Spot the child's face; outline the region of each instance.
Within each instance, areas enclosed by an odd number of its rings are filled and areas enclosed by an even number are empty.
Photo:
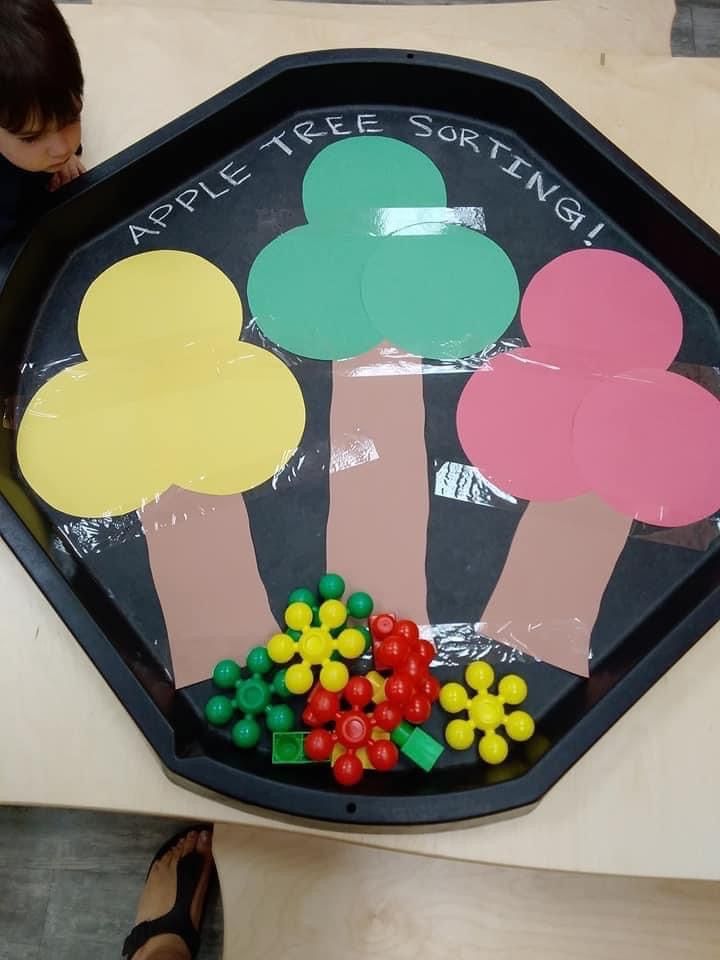
[[[56,173],[74,156],[81,143],[81,123],[79,115],[76,120],[60,128],[56,124],[43,128],[29,121],[20,133],[14,134],[0,127],[0,152],[9,162],[25,171],[34,172]]]

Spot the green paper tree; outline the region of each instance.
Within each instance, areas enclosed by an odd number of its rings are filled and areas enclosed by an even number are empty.
[[[305,358],[333,361],[333,395],[331,413],[331,445],[333,460],[347,465],[346,448],[359,438],[372,452],[361,473],[354,466],[331,473],[328,531],[328,565],[347,569],[383,602],[383,596],[420,622],[426,622],[425,543],[429,505],[422,377],[395,374],[422,373],[421,359],[456,360],[480,352],[499,338],[515,317],[520,291],[514,267],[501,247],[481,232],[461,225],[447,203],[446,184],[435,164],[418,149],[392,138],[368,135],[339,141],[322,150],[310,164],[303,181],[302,200],[308,223],[277,236],[256,258],[248,278],[248,300],[262,333],[281,347]],[[392,537],[405,548],[401,570],[391,551],[358,551],[350,532],[362,529],[364,540],[376,546]]]
[[[251,269],[248,282],[248,298],[255,317],[265,335],[285,349],[308,358],[337,361],[358,356],[386,341],[416,356],[440,360],[460,359],[481,351],[500,336],[510,324],[518,307],[519,289],[514,267],[501,247],[484,234],[449,221],[445,180],[433,162],[416,148],[388,137],[364,137],[337,142],[320,152],[309,167],[303,182],[303,204],[308,223],[278,236],[260,252]]]

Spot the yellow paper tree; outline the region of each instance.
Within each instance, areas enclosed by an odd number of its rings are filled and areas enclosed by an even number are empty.
[[[177,611],[175,593],[187,594],[187,585],[166,577],[156,566],[179,553],[170,529],[194,518],[187,515],[187,493],[205,496],[197,516],[207,518],[231,498],[234,512],[246,510],[240,494],[268,480],[287,463],[299,444],[305,425],[305,406],[299,386],[289,369],[270,352],[238,340],[243,322],[242,304],[233,283],[216,267],[197,255],[174,251],[153,251],[122,260],[102,273],[90,286],[79,309],[78,334],[86,360],[65,369],[45,383],[30,401],[18,430],[18,461],[26,481],[52,507],[78,517],[109,517],[140,509],[149,543],[153,573],[168,627],[177,687],[209,676],[217,651],[231,638],[213,636],[213,612],[203,603],[202,582],[197,583],[192,606],[201,612],[208,635],[173,636],[172,623],[187,622],[187,614]],[[226,566],[238,553],[236,593],[245,591],[246,610],[253,608],[247,591],[262,589],[245,514],[235,526],[235,544],[216,543],[218,561]],[[172,497],[175,490],[186,498],[180,517],[174,508],[170,524],[149,523],[146,511]],[[196,518],[194,535],[183,541],[181,553],[206,532]],[[162,548],[154,555],[149,539],[164,528]],[[253,583],[242,582],[242,572],[254,570]],[[256,608],[269,611],[265,591]],[[207,543],[198,545],[205,565]]]

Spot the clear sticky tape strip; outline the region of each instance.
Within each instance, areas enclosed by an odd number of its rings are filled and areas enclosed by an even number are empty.
[[[518,499],[493,484],[478,468],[466,463],[434,460],[433,495],[477,506],[514,512],[520,514],[525,509],[526,501]],[[712,516],[683,527],[673,528],[659,527],[637,521],[633,523],[628,537],[665,545],[700,551],[706,551],[720,535],[720,511]]]
[[[477,206],[459,206],[455,207],[386,207],[368,210],[369,226],[368,232],[370,236],[386,237],[400,233],[404,236],[418,236],[437,235],[446,232],[448,226],[463,226],[479,232],[486,232],[484,208]]]
[[[384,343],[370,356],[335,363],[335,376],[356,377],[450,374],[468,374],[484,367],[496,356],[526,346],[520,338],[505,338],[491,344],[478,353],[458,359],[431,361],[406,352],[389,343]]]
[[[421,637],[432,642],[436,650],[436,655],[431,666],[440,667],[465,665],[476,660],[489,658],[495,664],[519,664],[535,658],[519,649],[489,638],[482,634],[482,623],[455,622],[420,626]]]

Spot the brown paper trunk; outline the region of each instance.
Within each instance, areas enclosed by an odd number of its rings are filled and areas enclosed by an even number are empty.
[[[351,590],[365,590],[373,596],[376,610],[391,610],[422,624],[427,623],[426,549],[429,502],[422,368],[420,359],[393,356],[392,348],[382,346],[365,355],[333,364],[333,390],[330,426],[334,468],[330,476],[330,504],[327,533],[327,567],[344,575]],[[342,451],[370,446],[377,458],[350,466]]]
[[[175,686],[179,688],[209,678],[216,662],[227,657],[242,661],[250,648],[267,641],[278,628],[270,609],[265,588],[260,578],[243,494],[212,496],[172,487],[139,513],[147,543],[152,574],[168,632]]]
[[[543,661],[582,676],[588,676],[590,639],[604,592],[627,539],[632,520],[618,513],[592,494],[554,503],[530,503],[519,523],[503,570],[488,604],[480,619],[480,632],[484,635],[525,652]]]

